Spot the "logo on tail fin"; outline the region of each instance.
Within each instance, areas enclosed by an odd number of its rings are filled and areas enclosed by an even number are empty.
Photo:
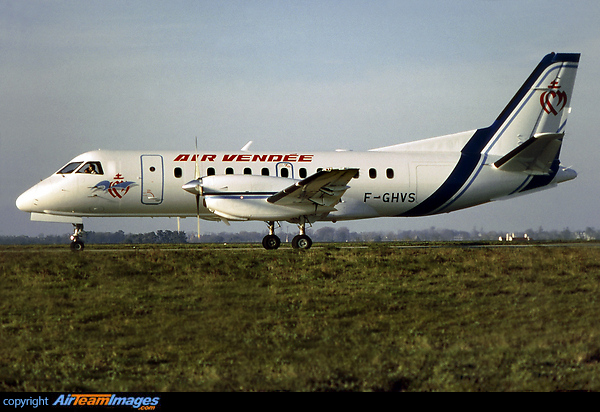
[[[567,95],[564,91],[559,91],[560,87],[557,81],[552,81],[548,87],[548,89],[552,89],[541,94],[540,101],[542,107],[546,113],[556,115],[563,110],[566,105],[568,100]]]

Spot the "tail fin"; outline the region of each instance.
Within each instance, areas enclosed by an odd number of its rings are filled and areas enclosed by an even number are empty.
[[[527,185],[516,190],[520,193],[548,185],[555,177],[560,170],[558,160],[571,100],[580,54],[547,54],[491,126],[477,130],[471,136],[461,150],[461,157],[448,178],[435,192],[412,209],[401,216],[420,216],[447,211],[467,190],[478,176],[484,165],[492,163],[501,170],[524,172],[535,176],[531,179],[527,178]],[[563,179],[572,179],[574,172],[569,169],[569,173],[564,174]]]
[[[531,171],[531,174],[548,174],[549,166],[559,153],[570,106],[580,54],[559,54],[551,53],[544,58],[488,130],[488,140],[481,153],[486,155],[500,157],[495,164],[498,168],[516,171]]]

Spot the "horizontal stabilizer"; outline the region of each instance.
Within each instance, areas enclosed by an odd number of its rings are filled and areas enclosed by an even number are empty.
[[[543,133],[534,136],[527,140],[494,163],[495,167],[503,171],[522,172],[533,175],[546,175],[550,174],[552,165],[559,153],[564,135],[564,133]]]

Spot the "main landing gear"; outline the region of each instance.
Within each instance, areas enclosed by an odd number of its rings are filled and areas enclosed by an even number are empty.
[[[312,241],[310,237],[305,233],[305,224],[306,222],[303,218],[299,226],[300,234],[295,236],[292,240],[292,247],[295,249],[301,249],[308,250],[312,245]]]
[[[280,238],[276,235],[274,233],[274,227],[275,223],[274,221],[271,221],[267,222],[269,229],[269,234],[264,237],[262,243],[263,247],[268,250],[273,250],[279,248],[279,247],[281,243]]]
[[[305,233],[305,226],[306,222],[303,218],[299,224],[300,234],[295,236],[292,241],[292,247],[295,249],[300,249],[305,250],[309,249],[312,245],[312,241],[310,237]],[[281,243],[280,238],[274,233],[274,229],[275,223],[274,221],[267,222],[269,229],[269,234],[264,237],[262,243],[263,247],[268,250],[273,250],[279,248]]]
[[[83,224],[73,224],[74,228],[74,233],[70,236],[71,242],[70,247],[72,251],[82,251],[84,248],[84,243],[82,239],[84,235],[83,226]]]

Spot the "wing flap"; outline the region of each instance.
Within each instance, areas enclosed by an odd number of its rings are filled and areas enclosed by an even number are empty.
[[[347,169],[330,169],[320,171],[294,184],[267,198],[269,203],[285,206],[286,205],[311,204],[321,206],[332,207],[339,202],[340,199],[349,187],[348,183],[358,172],[358,168],[349,168]]]

